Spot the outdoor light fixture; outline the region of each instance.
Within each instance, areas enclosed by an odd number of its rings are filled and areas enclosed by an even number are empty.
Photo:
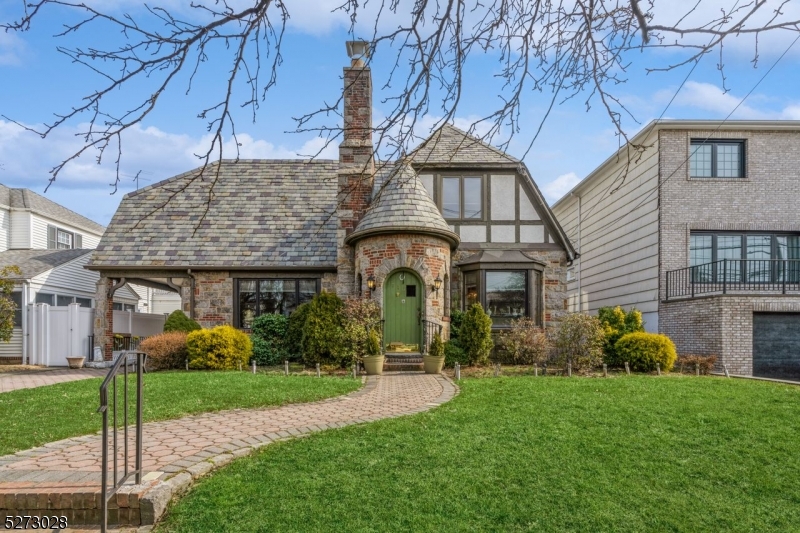
[[[368,288],[371,292],[375,290],[376,286],[376,282],[374,276],[370,276],[367,281],[367,284]]]
[[[437,275],[437,277],[434,281],[433,288],[436,291],[437,295],[441,287],[442,282],[441,278]]]

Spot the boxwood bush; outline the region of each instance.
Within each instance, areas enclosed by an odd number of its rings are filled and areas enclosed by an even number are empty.
[[[303,362],[313,367],[316,363],[343,366],[348,362],[344,347],[344,332],[343,301],[333,293],[323,292],[314,296],[308,306],[301,346],[303,354]]]
[[[298,361],[302,359],[303,351],[302,347],[304,330],[309,308],[309,303],[304,303],[297,307],[290,315],[288,319],[287,330],[285,341],[285,349],[289,360]]]
[[[163,332],[179,331],[188,333],[196,330],[200,330],[201,326],[195,321],[187,316],[180,310],[176,310],[171,313],[165,322]]]
[[[248,335],[228,325],[223,325],[212,328],[194,331],[187,336],[187,348],[190,368],[197,369],[230,370],[246,367],[252,355],[252,344]]]
[[[485,312],[479,302],[471,305],[463,317],[459,330],[458,343],[464,351],[470,365],[475,365],[480,366],[488,364],[490,354],[494,345],[491,331],[492,323],[491,319]]]
[[[284,315],[280,314],[269,313],[260,315],[253,320],[251,340],[253,345],[253,360],[258,365],[274,366],[279,365],[287,358],[286,343],[288,320]]]
[[[616,352],[623,362],[628,361],[632,370],[646,372],[655,371],[659,362],[661,370],[666,372],[671,371],[677,358],[676,350],[672,341],[665,335],[642,332],[628,333],[620,338],[615,345]]]
[[[187,351],[187,333],[179,331],[173,331],[156,335],[149,337],[141,342],[139,349],[147,354],[147,360],[146,367],[148,371],[153,371],[185,368],[185,364],[188,356]]]

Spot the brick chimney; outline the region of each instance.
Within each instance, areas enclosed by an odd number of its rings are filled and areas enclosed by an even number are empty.
[[[337,277],[336,292],[341,297],[353,295],[355,291],[354,249],[344,243],[345,237],[354,230],[369,205],[374,181],[374,168],[372,134],[372,95],[371,72],[366,62],[370,55],[370,44],[363,41],[347,41],[347,53],[351,60],[351,65],[344,68],[343,119],[343,140],[339,147],[338,191],[337,200],[338,227],[337,234]]]

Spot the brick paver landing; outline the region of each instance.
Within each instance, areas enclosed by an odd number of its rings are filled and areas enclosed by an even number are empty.
[[[54,369],[0,373],[0,393],[21,389],[33,388],[65,382],[80,380],[98,377],[104,377],[108,371],[107,369],[99,369],[87,368],[79,369],[55,368]]]
[[[449,400],[458,392],[456,386],[442,375],[399,373],[368,378],[363,389],[346,396],[310,403],[271,408],[235,410],[191,416],[176,420],[144,424],[143,464],[146,482],[139,486],[125,486],[112,504],[111,523],[138,525],[151,524],[160,516],[171,496],[186,489],[193,479],[220,465],[271,442],[316,431],[425,411]],[[24,510],[28,514],[44,514],[44,509],[69,514],[71,523],[97,523],[99,512],[100,455],[101,439],[98,434],[61,441],[0,458],[0,515]]]

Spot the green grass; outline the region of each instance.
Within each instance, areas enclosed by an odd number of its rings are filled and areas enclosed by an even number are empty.
[[[228,409],[261,407],[313,401],[347,393],[360,387],[360,381],[344,378],[297,376],[278,376],[240,372],[161,372],[144,375],[144,392],[143,417],[145,422],[178,418],[187,415]],[[92,433],[101,430],[101,415],[96,413],[99,403],[99,387],[102,379],[96,378],[0,394],[0,456],[70,437]],[[135,393],[131,378],[130,401],[135,404]],[[122,402],[122,379],[118,379],[118,395]]]
[[[308,438],[273,444],[251,457],[241,459],[203,481],[172,508],[157,532],[346,531],[800,531],[800,388],[763,382],[709,378],[636,376],[605,379],[509,378],[463,380],[461,396],[431,412],[321,433]]]

